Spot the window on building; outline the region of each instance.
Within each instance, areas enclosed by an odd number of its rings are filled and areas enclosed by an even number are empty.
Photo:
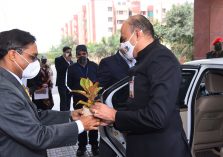
[[[124,11],[123,10],[119,10],[118,12],[117,10],[118,15],[123,15],[124,13]]]
[[[121,2],[118,2],[118,5],[121,5]]]
[[[112,22],[112,17],[108,17],[108,22]]]
[[[141,15],[146,15],[146,11],[141,11]]]
[[[153,11],[148,11],[147,16],[149,17],[153,17]]]
[[[117,20],[117,24],[122,24],[124,21],[125,20]]]
[[[112,7],[108,7],[108,11],[112,11]]]
[[[122,5],[126,5],[126,2],[122,2]]]
[[[113,28],[111,27],[109,27],[108,30],[108,32],[113,32]]]
[[[162,8],[162,13],[166,13],[166,8]]]

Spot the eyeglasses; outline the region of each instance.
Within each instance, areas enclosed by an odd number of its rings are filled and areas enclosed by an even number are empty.
[[[24,53],[28,54],[30,58],[32,61],[33,62],[35,62],[37,59],[38,61],[38,59],[37,55],[34,55],[30,53],[23,51],[20,47],[19,49],[15,49],[15,52],[16,50],[19,54]]]

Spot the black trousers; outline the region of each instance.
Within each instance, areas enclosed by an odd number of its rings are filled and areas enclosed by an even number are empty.
[[[88,141],[90,145],[91,144],[93,146],[98,146],[98,130],[93,130],[89,131],[85,131],[78,135],[78,140],[79,144],[78,142],[79,147],[86,147],[86,146],[88,143]],[[84,96],[80,95],[75,95],[74,93],[73,98],[73,105],[74,109],[79,109],[83,107],[82,105],[76,103],[80,100],[86,101],[86,98]],[[89,142],[88,140],[89,138]]]
[[[60,98],[60,111],[68,111],[70,110],[71,96],[70,92],[69,91],[66,86],[58,86],[58,90]]]
[[[89,140],[89,144],[91,144],[93,146],[98,146],[98,139],[97,141],[98,137],[98,130],[92,130],[90,131],[85,131],[82,133],[78,135],[78,143],[79,141],[78,146],[81,148],[86,147],[86,146],[88,143],[88,138]]]

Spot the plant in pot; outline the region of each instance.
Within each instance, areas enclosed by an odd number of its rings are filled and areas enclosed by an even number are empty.
[[[88,100],[86,102],[82,100],[79,100],[76,105],[78,104],[82,104],[83,106],[83,113],[85,116],[90,115],[92,115],[91,111],[89,109],[93,104],[94,106],[95,100],[95,99],[98,95],[98,93],[101,89],[102,88],[98,86],[99,84],[98,82],[94,83],[88,78],[81,78],[80,81],[80,86],[84,89],[82,90],[74,90],[70,91],[73,92],[81,94],[85,96]]]

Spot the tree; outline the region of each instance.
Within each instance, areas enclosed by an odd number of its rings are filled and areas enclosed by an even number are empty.
[[[111,36],[106,38],[107,37],[103,37],[100,43],[96,43],[94,44],[92,43],[88,44],[88,49],[90,54],[95,56],[99,58],[101,58],[109,56],[114,54],[117,50],[119,46],[120,38],[120,33],[116,33],[118,34],[115,34]]]
[[[77,44],[77,40],[75,39],[71,36],[63,36],[59,45],[57,46],[52,46],[49,52],[45,54],[47,57],[49,62],[52,63],[54,62],[54,59],[62,54],[62,50],[64,46],[68,46],[72,48],[73,49]]]
[[[165,20],[167,22],[164,24],[158,24],[160,23],[154,25],[157,35],[161,37],[166,43],[170,44],[172,50],[178,57],[183,56],[187,56],[188,60],[192,58],[193,43],[193,5],[189,3],[186,3],[182,5],[173,5],[172,9],[167,12]]]

